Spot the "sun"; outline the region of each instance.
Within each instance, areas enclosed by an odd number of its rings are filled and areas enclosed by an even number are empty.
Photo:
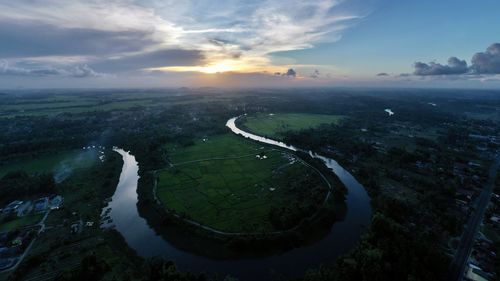
[[[171,66],[152,68],[144,69],[150,71],[161,71],[184,72],[197,72],[207,74],[212,74],[232,72],[245,73],[256,72],[265,70],[272,71],[269,73],[273,73],[274,69],[268,70],[269,66],[266,64],[259,61],[238,60],[230,59],[223,59],[221,60],[213,60],[207,63],[202,65],[186,66]]]
[[[169,67],[151,68],[147,70],[151,70],[169,71],[180,72],[188,72],[192,71],[195,72],[199,72],[207,74],[212,74],[228,72],[234,71],[238,71],[242,68],[236,63],[231,61],[220,61],[218,62],[214,62],[206,65],[194,66],[173,66]]]
[[[225,62],[221,62],[217,63],[201,67],[200,67],[199,71],[205,73],[209,74],[220,73],[231,71],[235,71],[237,69],[234,67],[235,66]]]

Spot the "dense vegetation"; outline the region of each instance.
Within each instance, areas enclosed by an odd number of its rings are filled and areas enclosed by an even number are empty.
[[[224,125],[228,118],[243,114],[296,113],[344,116],[339,122],[310,127],[299,126],[300,131],[289,131],[292,127],[282,126],[280,133],[286,142],[317,151],[336,159],[359,179],[371,194],[374,211],[372,222],[356,248],[335,262],[309,271],[299,280],[443,280],[448,272],[449,255],[453,255],[453,239],[461,234],[465,215],[457,210],[455,201],[465,199],[456,194],[461,187],[472,185],[480,187],[485,178],[490,159],[476,148],[495,149],[495,143],[484,144],[469,138],[469,134],[498,135],[499,129],[496,119],[500,105],[498,93],[457,91],[397,91],[393,92],[353,90],[290,90],[218,92],[209,90],[164,90],[139,92],[27,93],[6,94],[0,103],[2,107],[0,122],[0,167],[21,159],[27,162],[63,151],[80,150],[84,145],[119,146],[131,151],[140,164],[141,188],[153,185],[154,180],[151,171],[165,168],[171,162],[175,163],[181,159],[201,159],[201,151],[192,151],[191,156],[176,154],[188,149],[201,140],[228,132]],[[120,158],[109,151],[105,163],[83,167],[61,183],[54,181],[51,171],[40,172],[35,169],[8,172],[0,181],[0,199],[4,204],[21,196],[32,196],[36,194],[63,193],[67,208],[49,217],[49,224],[57,226],[66,220],[65,225],[41,236],[32,253],[10,278],[17,278],[64,269],[58,275],[61,280],[85,280],[128,276],[135,280],[208,280],[207,276],[178,272],[174,264],[160,259],[145,261],[131,253],[118,233],[89,230],[80,236],[69,236],[69,225],[78,219],[72,216],[74,211],[84,220],[98,221],[104,198],[113,193],[121,165]],[[271,206],[267,217],[276,228],[286,228],[295,223],[299,217],[293,210],[308,211],[308,207]],[[480,164],[467,172],[477,176],[462,179],[454,174],[454,168],[469,162]],[[72,252],[68,248],[81,241],[88,241]],[[391,108],[396,114],[388,117],[385,108]],[[151,205],[150,197],[142,201],[143,206]],[[232,244],[242,246],[246,241],[236,241]],[[304,185],[297,179],[297,186]],[[223,152],[230,147],[221,147]]]
[[[41,195],[48,195],[53,194],[56,190],[55,182],[52,174],[42,174],[30,175],[23,171],[17,171],[9,173],[0,179],[0,205],[3,206],[19,198],[36,198]]]

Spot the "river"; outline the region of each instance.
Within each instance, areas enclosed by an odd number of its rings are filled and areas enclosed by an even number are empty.
[[[123,156],[124,163],[117,188],[107,207],[103,210],[112,220],[108,225],[113,227],[122,234],[128,245],[143,257],[161,256],[173,261],[181,271],[200,272],[205,272],[210,275],[216,274],[220,277],[228,274],[242,281],[257,280],[265,281],[282,277],[293,277],[302,274],[309,268],[316,267],[323,263],[331,262],[354,247],[365,228],[369,225],[372,212],[369,197],[362,185],[346,170],[341,167],[335,160],[321,156],[313,152],[309,152],[311,156],[322,160],[338,177],[347,189],[346,202],[348,210],[343,220],[333,224],[328,234],[321,239],[310,245],[292,249],[286,252],[266,257],[253,258],[221,259],[211,258],[180,249],[171,242],[159,235],[139,214],[137,207],[138,197],[137,193],[138,169],[138,164],[133,155],[121,149],[114,149]],[[295,151],[302,150],[292,146],[246,132],[236,127],[235,122],[237,117],[228,120],[226,126],[234,133],[264,143]]]

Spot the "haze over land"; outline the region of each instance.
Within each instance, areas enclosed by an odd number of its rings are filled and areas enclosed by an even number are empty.
[[[492,0],[475,1],[428,1],[408,2],[385,0],[272,1],[268,0],[250,1],[131,1],[63,1],[57,0],[35,1],[0,1],[0,88],[147,87],[200,87],[204,86],[233,87],[368,86],[393,87],[469,87],[496,88],[500,87],[500,49],[498,33],[500,2]],[[454,16],[447,16],[452,10]]]

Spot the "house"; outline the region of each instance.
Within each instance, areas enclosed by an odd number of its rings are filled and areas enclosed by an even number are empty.
[[[466,176],[469,170],[469,167],[466,165],[462,163],[455,162],[453,168],[453,174],[456,176]]]
[[[490,275],[485,272],[478,267],[473,265],[470,265],[465,277],[465,280],[482,281],[488,281],[493,279],[489,278],[492,276]]]
[[[50,208],[53,209],[59,209],[59,208],[63,201],[63,197],[59,195],[55,195],[50,201]]]
[[[16,213],[17,211],[17,216],[20,217],[24,216],[31,212],[33,208],[31,201],[26,201],[17,208]]]
[[[475,191],[473,190],[463,188],[459,188],[458,190],[457,188],[456,195],[457,197],[465,199],[468,201],[472,200],[475,194]]]
[[[499,217],[495,215],[494,215],[490,217],[490,221],[493,222],[491,223],[497,226],[500,225],[500,217]]]
[[[4,208],[2,212],[5,214],[10,214],[12,212],[16,212],[19,207],[19,206],[23,204],[23,201],[17,200],[14,201],[10,203]]]
[[[48,207],[49,201],[47,197],[37,199],[34,203],[34,206],[35,212],[41,212],[45,211]]]

